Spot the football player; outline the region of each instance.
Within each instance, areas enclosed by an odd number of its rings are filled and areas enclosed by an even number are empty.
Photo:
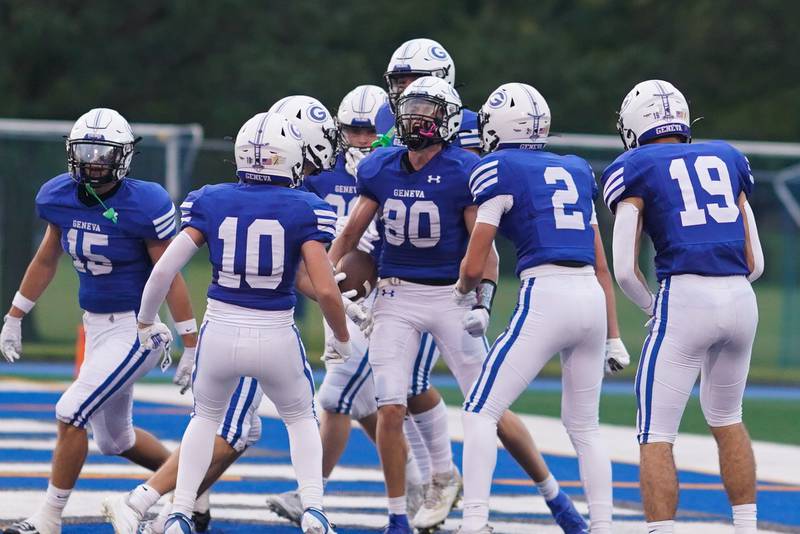
[[[197,532],[207,531],[210,515],[208,511],[208,489],[230,465],[240,457],[248,447],[259,441],[261,434],[261,423],[257,410],[263,397],[263,391],[253,377],[241,377],[229,403],[223,421],[218,428],[211,463],[206,477],[201,485],[193,519]],[[274,105],[291,116],[291,121],[300,132],[306,145],[303,173],[306,178],[331,170],[337,161],[334,124],[329,112],[319,101],[310,97],[298,95],[284,98]],[[136,533],[147,511],[158,501],[161,496],[175,488],[180,450],[176,449],[165,464],[145,483],[140,485],[127,495],[109,498],[103,503],[104,514],[118,534]],[[143,526],[146,534],[161,534],[171,509],[169,502],[160,512],[157,518]],[[293,491],[292,496],[292,518],[299,526],[304,510],[299,492]],[[180,205],[184,219],[190,216],[191,202],[187,201]],[[348,301],[343,301],[351,314],[359,308]],[[182,360],[179,368],[186,366]],[[309,291],[313,299],[313,287]],[[187,369],[192,368],[193,359]],[[183,387],[185,392],[188,382]]]
[[[474,154],[449,144],[461,126],[461,101],[456,91],[444,80],[429,75],[413,82],[398,100],[396,128],[405,145],[373,151],[357,168],[359,199],[344,229],[328,252],[334,263],[352,249],[377,213],[385,225],[385,247],[379,262],[380,281],[374,308],[374,331],[370,341],[369,361],[373,371],[378,407],[377,441],[387,487],[389,514],[388,534],[410,533],[404,494],[405,441],[402,437],[402,425],[406,410],[406,394],[421,333],[429,331],[464,393],[479,375],[486,350],[481,330],[474,335],[464,330],[465,318],[478,318],[485,327],[497,270],[497,254],[491,253],[485,267],[484,300],[478,303],[454,305],[451,296],[476,213],[468,185],[469,171],[478,159]],[[550,474],[525,427],[510,411],[499,422],[499,436],[512,454],[536,481],[562,526],[570,533],[586,525]],[[436,499],[449,506],[420,509],[413,521],[418,528],[432,528],[444,521],[457,494]],[[448,486],[444,472],[440,484],[435,477],[432,493],[443,493]]]
[[[334,332],[328,352],[334,358],[346,360],[351,352],[344,308],[324,246],[335,234],[335,215],[330,206],[311,193],[295,189],[303,180],[304,144],[299,129],[278,113],[259,113],[244,124],[236,137],[235,154],[239,183],[226,183],[204,187],[187,195],[188,214],[183,217],[182,230],[153,271],[145,287],[139,314],[139,336],[145,344],[156,346],[168,339],[170,332],[152,321],[171,280],[204,243],[208,243],[213,276],[193,374],[194,412],[183,438],[172,512],[166,522],[165,534],[182,534],[194,530],[190,516],[197,493],[212,458],[214,436],[241,376],[255,376],[287,426],[292,460],[305,510],[301,525],[304,533],[323,534],[333,530],[322,509],[321,444],[314,406],[314,383],[300,336],[293,319],[295,274],[302,258],[322,312]]]
[[[471,299],[473,290],[480,286],[484,267],[498,230],[515,244],[517,259],[516,273],[521,281],[518,304],[505,332],[496,340],[464,404],[464,509],[461,533],[491,533],[488,523],[491,482],[496,460],[496,429],[499,418],[526,388],[555,353],[560,353],[562,372],[561,418],[575,449],[591,518],[591,533],[611,533],[612,505],[611,463],[599,432],[599,406],[607,338],[619,339],[613,289],[593,206],[598,190],[590,164],[577,156],[560,156],[544,150],[552,120],[546,100],[534,87],[519,83],[506,83],[493,91],[479,113],[482,148],[489,154],[474,165],[469,186],[479,211],[454,292],[457,304]]]
[[[327,365],[325,377],[318,391],[318,401],[322,411],[320,415],[320,430],[323,446],[323,482],[327,480],[345,450],[351,427],[351,420],[358,420],[369,438],[374,441],[377,409],[371,372],[367,358],[367,339],[355,323],[348,321],[353,357],[345,363]],[[304,186],[335,208],[337,215],[337,229],[342,229],[357,198],[355,168],[359,159],[352,154],[370,153],[372,142],[376,139],[375,116],[378,109],[387,99],[385,91],[377,86],[363,85],[355,88],[344,97],[338,109],[336,120],[339,147],[343,154],[332,169],[306,176]],[[407,465],[407,496],[409,509],[415,511],[422,505],[424,484],[430,482],[430,461],[427,450],[414,421],[409,419],[406,423],[407,438],[413,450]],[[429,374],[439,355],[429,334],[424,334],[417,354],[416,371],[409,392],[410,396],[422,394],[430,387]],[[299,525],[303,510],[298,491],[290,491],[267,497],[267,505],[277,514]],[[359,242],[358,248],[378,259],[381,248],[377,228],[372,223]],[[305,97],[293,97],[277,103],[275,108],[291,117],[317,115],[297,108]],[[326,338],[334,335],[329,326],[323,322]],[[369,295],[364,302],[368,306],[374,295]]]
[[[44,502],[32,517],[5,528],[7,534],[60,534],[62,512],[84,464],[88,450],[87,425],[91,427],[94,439],[102,454],[122,456],[148,469],[156,470],[170,454],[153,435],[132,425],[133,383],[152,369],[164,355],[162,366],[169,363],[169,351],[143,345],[137,340],[135,312],[152,266],[166,250],[175,231],[175,208],[166,191],[158,184],[127,177],[137,141],[127,121],[115,110],[98,107],[79,117],[66,140],[68,171],[43,184],[36,198],[37,214],[48,223],[44,238],[23,279],[0,332],[0,350],[10,363],[21,355],[21,322],[54,277],[62,250],[71,255],[79,280],[79,304],[84,311],[83,322],[86,333],[86,357],[78,376],[55,405],[58,435],[53,456],[51,476]],[[185,283],[179,274],[168,288],[167,301],[186,348],[183,357],[190,360],[195,349],[197,329]]]
[[[433,76],[443,79],[453,87],[455,83],[455,66],[452,58],[442,45],[432,39],[418,38],[407,41],[395,50],[390,59],[384,78],[388,90],[389,100],[379,111],[376,119],[377,131],[382,134],[378,143],[383,146],[402,146],[402,139],[396,134],[395,115],[397,100],[408,85],[418,78],[425,76]],[[451,143],[479,154],[480,148],[476,112],[463,108],[461,127]]]
[[[746,157],[726,142],[716,141],[691,144],[690,109],[681,91],[666,81],[650,80],[637,84],[625,98],[619,112],[618,128],[625,150],[603,173],[603,199],[615,217],[613,244],[615,276],[624,293],[651,318],[649,333],[642,350],[635,383],[638,405],[637,423],[640,448],[640,485],[649,533],[672,533],[678,498],[678,485],[672,449],[687,400],[700,374],[700,406],[718,446],[721,474],[733,511],[734,530],[738,534],[756,533],[756,490],[755,467],[750,439],[742,420],[742,401],[758,319],[756,299],[750,283],[762,274],[764,262],[754,216],[748,201],[755,183]],[[648,233],[656,249],[655,266],[659,284],[657,295],[653,295],[636,265],[641,231]]]

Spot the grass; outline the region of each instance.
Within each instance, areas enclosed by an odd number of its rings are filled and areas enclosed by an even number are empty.
[[[800,425],[793,424],[800,419],[800,403],[780,400],[755,399],[744,401],[744,420],[753,439],[796,445],[800,445]],[[635,426],[636,408],[635,397],[631,391],[631,395],[605,395],[601,396],[600,418],[602,423],[629,426]],[[512,406],[513,410],[519,413],[558,417],[560,413],[561,394],[556,392],[527,391]],[[691,398],[684,413],[680,430],[683,433],[710,435],[697,398]],[[447,404],[460,405],[463,401],[463,397],[457,388],[439,388]]]
[[[71,358],[74,353],[74,340],[81,313],[77,303],[77,275],[65,256],[54,280],[35,308],[34,314],[39,338],[25,346],[26,356],[33,358]],[[757,283],[756,288],[759,303],[760,321],[753,353],[750,380],[760,382],[779,382],[800,384],[800,350],[795,353],[792,367],[780,367],[781,336],[792,332],[784,323],[782,309],[783,298],[781,286]],[[645,316],[622,295],[617,295],[617,306],[622,336],[635,361],[646,334],[644,326]],[[196,315],[200,319],[205,309],[206,291],[210,278],[210,267],[203,251],[184,270]],[[504,329],[516,303],[518,281],[508,276],[500,281],[488,338],[493,339]],[[323,337],[320,310],[312,303],[307,303],[305,316],[297,320],[312,361],[322,352]],[[553,375],[558,373],[557,363],[553,362],[545,368],[544,374]],[[633,377],[634,365],[622,376]]]

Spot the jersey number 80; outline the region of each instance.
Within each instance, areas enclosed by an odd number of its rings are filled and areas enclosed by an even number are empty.
[[[441,226],[439,210],[434,202],[418,200],[413,202],[409,209],[402,200],[391,198],[385,201],[383,211],[382,218],[385,224],[385,238],[388,243],[395,246],[402,246],[407,238],[412,245],[418,248],[430,248],[436,246],[441,236]],[[427,217],[429,225],[429,237],[420,236],[421,218]]]

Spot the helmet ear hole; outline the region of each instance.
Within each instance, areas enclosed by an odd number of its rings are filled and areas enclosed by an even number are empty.
[[[510,100],[509,107],[515,107],[515,100],[513,98]]]

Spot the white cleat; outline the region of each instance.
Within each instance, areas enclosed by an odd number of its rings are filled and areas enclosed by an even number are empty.
[[[171,502],[166,502],[157,516],[153,520],[141,523],[140,531],[136,534],[164,534],[165,524],[171,512],[172,508]]]
[[[462,486],[461,476],[454,466],[450,473],[435,474],[430,485],[428,486],[422,506],[415,515],[413,521],[413,526],[419,529],[434,529],[445,521],[450,512],[457,504]]]
[[[408,517],[413,518],[421,507],[423,503],[425,494],[428,484],[415,484],[407,481],[406,486],[406,505]]]
[[[286,519],[301,527],[301,521],[304,511],[299,492],[295,491],[289,491],[275,495],[271,495],[266,498],[266,504],[270,510],[279,516]]]
[[[302,513],[301,528],[303,534],[335,534],[334,526],[321,509],[309,508]]]
[[[131,507],[128,503],[128,494],[105,498],[102,503],[102,512],[104,517],[113,527],[115,534],[136,534],[140,533],[139,526],[143,519],[136,510]]]
[[[48,522],[36,516],[34,516],[25,520],[17,522],[1,531],[10,534],[61,534],[61,525],[60,521],[56,523],[52,522],[48,523]]]

